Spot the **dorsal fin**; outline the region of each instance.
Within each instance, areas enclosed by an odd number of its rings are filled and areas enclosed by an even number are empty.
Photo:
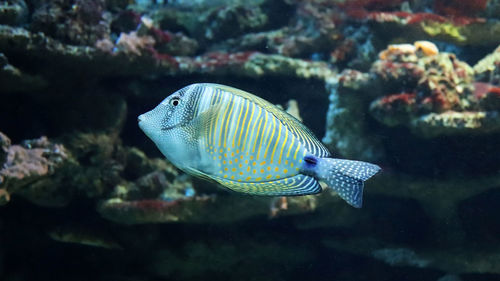
[[[227,91],[252,102],[266,110],[275,116],[303,145],[311,154],[320,157],[329,157],[330,153],[326,147],[321,143],[307,127],[294,117],[291,115],[265,100],[248,92],[228,86],[210,83],[203,84],[204,85],[217,88],[222,90]]]

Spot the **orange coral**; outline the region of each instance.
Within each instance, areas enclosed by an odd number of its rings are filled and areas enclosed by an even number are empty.
[[[397,53],[407,54],[411,54],[415,53],[416,49],[414,45],[408,44],[391,44],[393,45],[389,45],[387,49],[379,53],[379,58],[382,60],[386,60],[391,55]]]
[[[429,41],[418,41],[414,42],[414,45],[417,50],[422,52],[425,56],[430,56],[435,55],[439,53],[439,50],[435,44]]]
[[[390,56],[395,55],[403,55],[401,54],[409,55],[416,54],[418,50],[425,56],[430,56],[435,55],[439,53],[437,46],[433,43],[429,41],[417,41],[413,44],[395,44],[389,45],[387,49],[380,52],[378,57],[382,60],[387,60]]]

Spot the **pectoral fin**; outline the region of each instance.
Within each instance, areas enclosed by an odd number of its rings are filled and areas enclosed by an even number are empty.
[[[213,132],[213,128],[215,121],[218,117],[220,111],[221,105],[217,105],[211,107],[205,111],[201,113],[191,121],[191,125],[194,131],[194,137],[198,139],[202,137],[207,137],[208,139]]]

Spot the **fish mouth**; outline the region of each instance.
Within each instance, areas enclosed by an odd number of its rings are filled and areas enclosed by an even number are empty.
[[[138,125],[144,132],[144,126],[145,118],[143,113],[141,116],[140,114],[137,118]]]
[[[169,126],[164,126],[160,128],[162,132],[163,131],[167,131],[175,128],[182,127],[183,127],[189,124],[190,122],[188,119],[187,121],[181,122],[177,124]],[[138,126],[143,130],[145,129],[144,127],[147,122],[146,123],[147,119],[145,115],[148,113],[144,113],[146,114],[142,114],[137,117]]]

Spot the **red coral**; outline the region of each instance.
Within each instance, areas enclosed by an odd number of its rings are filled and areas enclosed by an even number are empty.
[[[478,100],[481,107],[487,110],[496,110],[500,109],[500,88],[488,83],[476,82],[474,85],[474,97]]]
[[[412,105],[416,103],[416,94],[414,93],[399,93],[401,94],[396,94],[385,96],[378,101],[378,104],[383,108],[387,108],[385,109],[392,108],[402,106],[407,106]]]
[[[408,24],[415,24],[420,23],[424,21],[432,21],[436,22],[443,23],[448,21],[448,19],[442,16],[436,14],[428,13],[418,13],[410,14],[412,13],[408,13],[405,17],[407,21]]]
[[[240,65],[248,61],[250,57],[256,53],[251,51],[249,52],[228,53],[222,52],[216,52],[208,53],[200,57],[197,63],[197,65],[203,69],[210,68],[222,67],[234,65]]]
[[[383,122],[392,126],[400,124],[404,119],[408,118],[409,114],[415,113],[418,108],[417,99],[417,95],[414,93],[399,93],[385,96],[374,101],[371,105],[371,110],[374,115],[379,118],[385,121]]]
[[[497,87],[491,84],[482,82],[475,82],[474,85],[474,96],[479,100],[486,97],[488,95],[495,95],[499,97],[500,97],[500,87]]]
[[[172,33],[168,31],[164,31],[160,29],[155,27],[151,27],[150,30],[152,32],[153,36],[158,43],[167,43],[171,41],[173,37]]]
[[[479,100],[485,97],[490,89],[492,88],[492,85],[488,83],[480,82],[475,82],[474,85],[474,90],[473,95]]]
[[[361,17],[379,22],[387,22],[406,21],[406,24],[417,24],[426,21],[430,21],[442,23],[447,22],[451,22],[457,25],[465,25],[475,23],[485,22],[485,19],[481,18],[463,17],[454,17],[450,19],[446,17],[437,14],[429,13],[419,13],[397,12],[369,12],[371,13],[366,13]]]
[[[168,54],[160,53],[153,47],[150,46],[145,49],[147,50],[152,54],[153,58],[157,60],[159,63],[166,62],[173,66],[173,67],[178,68],[179,64],[179,63],[175,57]]]
[[[484,22],[485,19],[476,17],[476,14],[486,9],[488,0],[467,1],[459,0],[436,0],[434,4],[434,11],[437,13],[411,13],[398,10],[403,1],[399,0],[352,0],[338,5],[344,10],[348,17],[361,20],[369,19],[379,22],[402,22],[408,24],[415,24],[424,21],[447,22],[451,22],[458,25],[464,25],[479,22]]]
[[[449,16],[458,17],[472,17],[476,16],[480,12],[485,10],[487,6],[488,0],[434,0],[434,11],[437,13]]]
[[[488,93],[492,95],[498,96],[500,99],[500,88],[498,87],[493,87],[489,89]]]
[[[460,101],[459,97],[456,95],[447,94],[448,89],[443,85],[440,85],[434,89],[431,94],[431,102],[433,111],[438,112],[444,112],[444,111],[452,109],[454,107],[459,107]]]
[[[412,13],[400,11],[393,12],[375,11],[368,11],[361,8],[355,9],[347,9],[346,12],[348,16],[355,19],[364,20],[366,19],[371,20],[378,22],[403,22],[410,25],[420,23],[426,21],[430,21],[442,23],[447,22],[451,22],[457,25],[466,25],[474,23],[480,23],[485,22],[485,18],[480,18],[464,16],[456,16],[449,18],[438,14],[430,13]]]
[[[417,82],[424,74],[425,70],[417,64],[409,62],[395,62],[388,60],[379,60],[374,63],[372,67],[372,71],[378,75],[384,80],[389,81],[397,81],[403,78],[409,86],[410,85]]]

